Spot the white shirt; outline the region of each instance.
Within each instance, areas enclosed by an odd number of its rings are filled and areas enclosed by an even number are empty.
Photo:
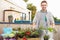
[[[45,27],[46,28],[50,26],[50,24],[54,23],[53,14],[52,16],[51,12],[45,11],[47,12],[39,11],[35,14],[35,16],[33,22],[34,23],[36,23],[36,27],[39,28],[41,26]],[[47,23],[45,20],[45,16],[47,19]]]

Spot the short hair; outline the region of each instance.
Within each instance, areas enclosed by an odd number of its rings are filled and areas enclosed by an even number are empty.
[[[46,3],[48,2],[44,0],[44,1],[41,2],[41,4],[44,3],[48,4]]]

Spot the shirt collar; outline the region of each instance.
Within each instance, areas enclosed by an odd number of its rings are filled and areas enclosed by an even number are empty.
[[[46,12],[41,11],[43,10],[39,10],[43,13],[47,13],[47,9]]]

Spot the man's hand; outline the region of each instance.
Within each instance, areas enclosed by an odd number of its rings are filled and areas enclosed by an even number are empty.
[[[56,24],[52,23],[50,24],[53,29],[55,26],[55,25]]]
[[[34,23],[32,24],[33,30],[35,28],[36,24]]]
[[[52,28],[56,31],[54,32],[57,33],[57,28],[56,30],[55,24],[51,24]]]

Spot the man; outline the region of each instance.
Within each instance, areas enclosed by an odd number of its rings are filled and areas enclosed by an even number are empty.
[[[34,28],[38,28],[37,29],[41,26],[43,26],[45,28],[50,27],[50,24],[53,29],[54,27],[54,21],[53,16],[50,11],[49,13],[47,10],[47,3],[48,5],[47,1],[42,1],[41,3],[41,7],[42,9],[36,13],[34,18],[33,23]],[[43,38],[46,31],[49,35],[51,40],[53,39],[53,33],[51,33],[46,30],[44,31],[43,32],[41,38],[41,40],[45,40]]]

